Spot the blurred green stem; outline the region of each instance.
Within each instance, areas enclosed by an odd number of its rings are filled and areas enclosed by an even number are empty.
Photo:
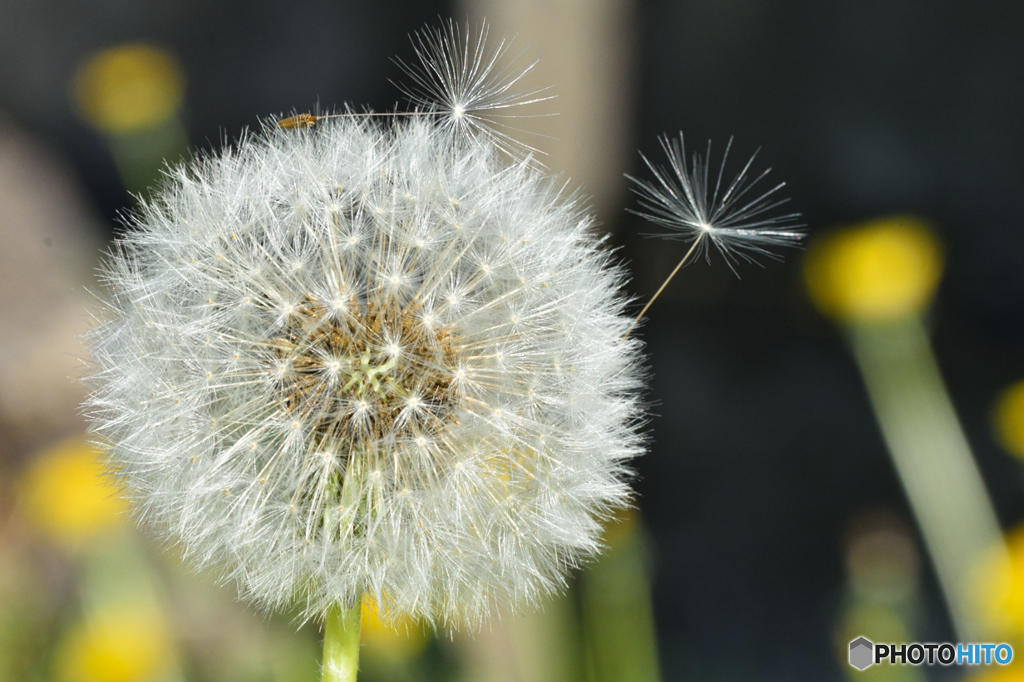
[[[889,323],[851,325],[848,329],[852,347],[883,435],[915,515],[947,601],[955,628],[962,641],[972,641],[983,635],[972,604],[970,577],[978,562],[990,552],[1005,552],[1000,526],[971,451],[945,387],[923,323],[917,316]]]
[[[641,521],[635,517],[609,528],[607,554],[581,574],[581,596],[588,663],[588,679],[592,682],[661,682],[647,555],[647,538]]]
[[[189,156],[189,142],[187,134],[179,116],[176,115],[152,127],[136,132],[108,135],[107,139],[110,151],[125,189],[137,196],[148,197],[152,188],[160,182],[167,163],[175,163]]]
[[[323,657],[323,682],[355,682],[357,678],[360,643],[361,600],[357,599],[352,607],[348,608],[337,604],[330,609],[326,618]]]

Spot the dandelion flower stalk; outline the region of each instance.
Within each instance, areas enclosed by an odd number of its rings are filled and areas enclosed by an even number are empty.
[[[609,547],[606,555],[581,575],[580,599],[584,620],[583,626],[587,652],[593,671],[591,679],[601,682],[628,680],[635,682],[661,682],[649,566],[649,540],[642,521],[634,510],[628,510],[607,528],[605,539]]]
[[[1006,551],[996,513],[943,380],[922,319],[941,278],[942,256],[939,244],[925,222],[913,216],[892,216],[834,233],[813,246],[804,268],[810,295],[821,310],[843,325],[883,436],[934,565],[957,635],[966,642],[986,636],[985,624],[979,616],[971,583],[978,566],[989,558],[1006,562]]]
[[[357,678],[360,642],[360,630],[361,600],[349,607],[336,603],[329,608],[325,621],[325,630],[323,654],[323,682],[355,682]]]
[[[847,329],[854,355],[882,433],[932,559],[958,637],[968,641],[985,636],[985,624],[979,620],[971,582],[980,563],[994,553],[1006,556],[1000,527],[970,447],[950,399],[922,322],[914,317],[885,324],[853,324]]]

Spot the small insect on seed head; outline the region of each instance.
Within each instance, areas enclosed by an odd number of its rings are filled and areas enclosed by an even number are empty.
[[[308,128],[314,126],[321,117],[319,116],[307,113],[303,113],[279,120],[276,124],[278,128],[285,129],[293,129]]]

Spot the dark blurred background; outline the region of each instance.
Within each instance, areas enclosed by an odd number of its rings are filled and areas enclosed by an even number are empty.
[[[621,174],[643,174],[637,150],[659,158],[657,135],[682,131],[696,150],[712,138],[716,157],[732,135],[735,165],[761,147],[756,164],[781,180],[811,234],[900,212],[928,219],[945,248],[945,275],[926,320],[939,364],[1004,530],[1024,520],[1024,475],[993,434],[991,412],[1002,390],[1024,377],[1024,133],[1024,4],[1016,0],[961,2],[946,0],[673,0],[599,0],[423,2],[111,0],[78,3],[43,1],[0,3],[0,263],[4,264],[0,321],[0,453],[4,515],[17,503],[13,482],[35,453],[83,429],[75,408],[82,389],[64,378],[77,374],[75,333],[85,326],[81,290],[102,246],[118,229],[118,214],[133,205],[114,139],[76,111],[73,80],[84,62],[102,49],[142,42],[165,50],[179,62],[186,89],[176,115],[192,147],[214,149],[266,116],[350,104],[386,110],[402,97],[389,80],[402,78],[391,56],[412,57],[407,34],[444,16],[486,18],[540,62],[534,79],[554,85],[556,118],[539,120],[551,166],[589,194],[635,277],[630,287],[640,300],[650,296],[686,250],[680,243],[647,240],[649,227],[623,210],[634,203]],[[808,302],[801,273],[802,252],[789,251],[784,261],[739,268],[739,278],[718,258],[688,266],[653,307],[642,330],[652,371],[650,453],[638,462],[639,511],[649,531],[653,600],[662,676],[666,680],[838,680],[846,677],[844,621],[854,595],[851,552],[864,528],[887,529],[910,556],[916,642],[955,639],[947,610],[843,333]],[[958,671],[928,670],[925,679],[956,678]],[[58,348],[64,364],[46,361],[41,349]],[[32,283],[51,272],[57,284]]]

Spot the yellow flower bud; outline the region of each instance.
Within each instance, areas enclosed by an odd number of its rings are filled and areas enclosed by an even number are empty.
[[[58,653],[56,679],[62,682],[142,682],[157,679],[173,664],[172,647],[165,623],[153,614],[121,610],[98,614],[96,618],[77,625],[69,632]]]
[[[74,95],[81,114],[90,125],[104,132],[117,134],[135,132],[156,127],[168,120],[181,104],[184,92],[184,76],[176,60],[165,50],[145,44],[132,44],[114,47],[95,54],[81,65],[74,79]]]
[[[371,652],[391,658],[408,659],[417,656],[427,644],[427,636],[422,625],[404,615],[381,613],[380,607],[372,596],[366,594],[363,598],[360,629],[362,641]]]
[[[934,293],[941,275],[943,258],[940,244],[927,224],[915,216],[893,216],[839,231],[813,243],[805,260],[805,279],[814,303],[825,313],[841,322],[881,322],[898,319],[919,312],[927,305]]]
[[[1011,453],[1024,459],[1024,381],[1019,381],[1006,390],[1000,397],[996,404],[994,417],[997,436],[1004,447]]]
[[[1024,672],[1018,664],[1012,663],[1009,667],[993,666],[984,668],[968,678],[972,682],[1024,682]]]
[[[982,559],[974,569],[971,577],[980,621],[988,635],[998,640],[1020,642],[1024,637],[1024,525],[1019,525],[1006,535],[1006,552],[998,548]]]
[[[39,456],[30,466],[22,481],[23,509],[24,515],[31,524],[57,541],[68,544],[75,544],[122,523],[120,515],[125,509],[125,504],[113,486],[103,478],[101,466],[97,460],[100,453],[80,436],[64,442]]]

